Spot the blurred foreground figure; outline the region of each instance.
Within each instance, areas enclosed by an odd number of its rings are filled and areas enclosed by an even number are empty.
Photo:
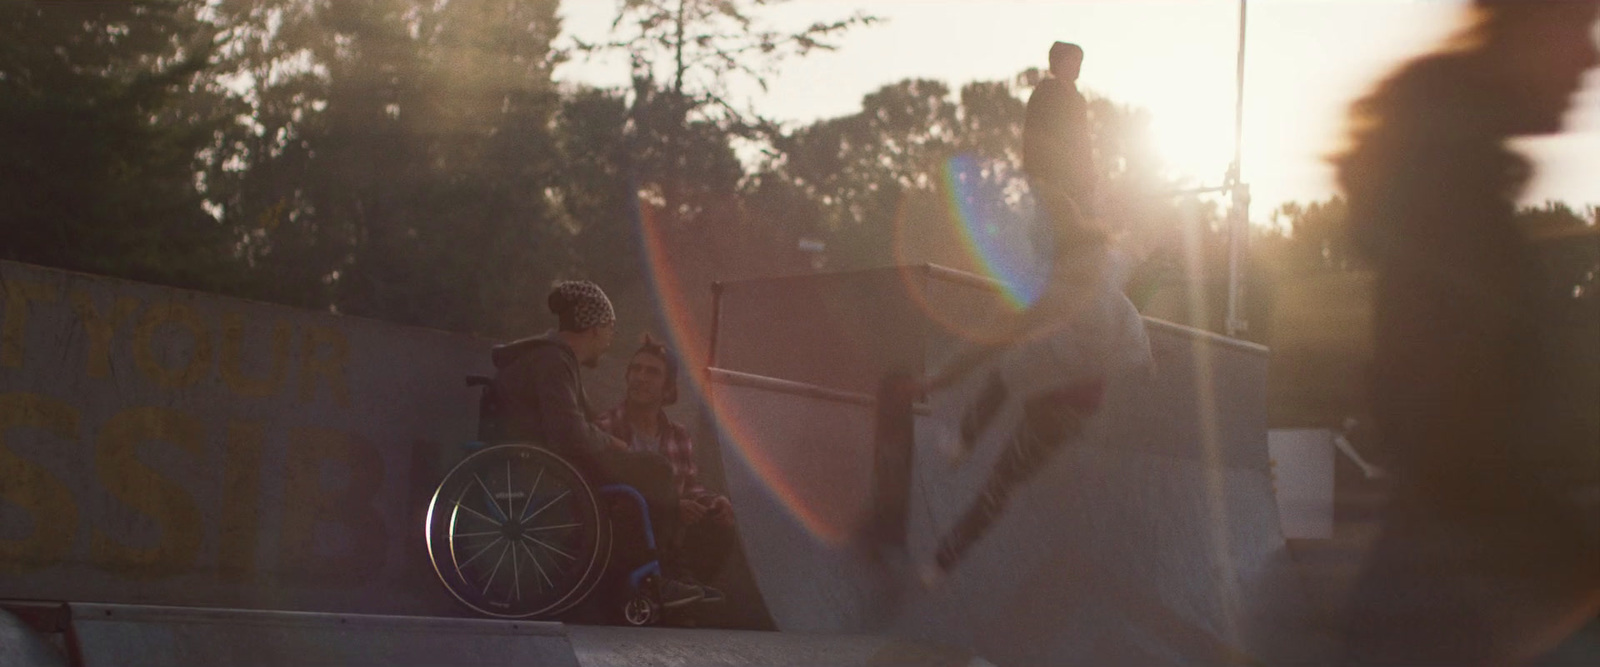
[[[1509,138],[1556,132],[1585,71],[1599,59],[1592,30],[1600,0],[1477,0],[1475,25],[1447,48],[1406,65],[1353,108],[1353,145],[1335,162],[1350,203],[1351,233],[1377,269],[1372,400],[1381,436],[1396,455],[1397,488],[1350,612],[1347,660],[1353,664],[1512,664],[1570,658],[1551,654],[1585,624],[1592,633],[1600,603],[1600,558],[1592,509],[1585,515],[1559,481],[1549,437],[1531,438],[1538,356],[1536,333],[1543,276],[1528,243],[1513,225],[1514,203],[1532,174],[1529,165],[1505,145]]]

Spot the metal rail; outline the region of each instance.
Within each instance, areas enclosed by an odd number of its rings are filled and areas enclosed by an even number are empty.
[[[758,389],[808,398],[867,407],[875,407],[877,403],[875,397],[863,393],[834,389],[817,385],[712,367],[708,369],[708,375],[713,382],[730,385]],[[931,414],[926,404],[916,404],[912,407],[916,414],[926,415]]]

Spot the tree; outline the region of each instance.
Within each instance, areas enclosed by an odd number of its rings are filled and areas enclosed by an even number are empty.
[[[738,85],[752,83],[761,88],[785,59],[835,47],[831,41],[851,28],[876,20],[860,15],[790,31],[768,28],[757,14],[773,0],[620,0],[609,42],[576,44],[578,51],[590,54],[618,51],[628,56],[632,85],[626,93],[626,118],[620,129],[621,151],[611,152],[615,137],[607,137],[607,155],[615,155],[613,176],[631,189],[626,215],[599,216],[581,241],[595,274],[615,276],[625,289],[646,265],[654,274],[651,284],[658,292],[673,284],[683,286],[685,294],[658,293],[658,299],[703,315],[709,308],[709,290],[698,289],[714,280],[766,273],[789,265],[796,252],[756,216],[746,196],[754,187],[735,149],[736,142],[754,140],[759,144],[776,132],[777,124],[750,111],[735,97]],[[630,262],[628,249],[648,245],[652,262]],[[702,349],[692,332],[680,331],[679,348]],[[611,105],[589,96],[583,103]],[[609,261],[611,270],[598,265]]]
[[[1286,278],[1325,272],[1359,270],[1366,267],[1349,238],[1347,201],[1341,196],[1336,195],[1325,200],[1306,203],[1290,202],[1282,204],[1271,214],[1272,228],[1259,233],[1256,243],[1260,247],[1256,253],[1267,260],[1279,275]]]
[[[675,101],[680,127],[694,117],[713,120],[724,128],[748,124],[760,117],[741,107],[732,90],[742,80],[766,89],[768,80],[786,58],[837,48],[835,40],[854,27],[869,25],[880,19],[860,13],[841,19],[815,22],[798,30],[787,31],[771,28],[761,21],[757,11],[782,0],[619,0],[618,12],[612,26],[613,40],[601,43],[577,43],[578,50],[590,53],[618,51],[628,54],[635,87],[641,82],[660,83],[662,91]]]
[[[578,231],[562,213],[559,144],[550,130],[561,101],[549,77],[555,61],[550,44],[559,30],[555,0],[498,0],[416,3],[403,0],[354,0],[326,5],[305,0],[223,2],[220,12],[247,64],[236,76],[247,84],[254,126],[237,138],[240,165],[223,211],[250,226],[242,245],[263,298],[416,324],[505,335],[527,329],[548,282],[574,268],[570,239]]]
[[[215,61],[215,27],[200,18],[194,5],[164,2],[89,3],[6,3],[0,6],[0,125],[8,129],[0,139],[0,224],[4,229],[4,258],[188,287],[225,290],[236,278],[230,268],[231,233],[203,207],[206,170],[202,158],[236,110],[202,73]]]
[[[621,52],[627,54],[633,83],[627,140],[631,172],[627,174],[672,232],[686,236],[681,242],[694,245],[741,235],[730,228],[740,216],[732,213],[726,203],[740,190],[744,170],[732,148],[732,138],[763,139],[776,133],[777,124],[742,106],[733,92],[742,82],[764,88],[785,59],[836,48],[834,40],[856,26],[870,25],[878,19],[862,14],[831,21],[818,21],[797,30],[776,30],[762,21],[758,11],[777,0],[620,0],[610,42],[576,44],[585,53]],[[720,220],[721,230],[693,229]],[[727,215],[704,215],[711,209],[723,209]]]
[[[1586,230],[1592,231],[1596,224],[1600,222],[1600,206],[1592,206],[1586,211],[1575,210],[1568,203],[1548,201],[1541,205],[1526,207],[1519,210],[1516,215],[1516,222],[1530,237],[1536,240],[1546,238],[1559,237]]]

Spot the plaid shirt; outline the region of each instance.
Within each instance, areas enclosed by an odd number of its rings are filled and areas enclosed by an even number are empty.
[[[689,499],[714,498],[718,495],[705,488],[698,480],[693,448],[687,429],[669,419],[663,411],[659,413],[658,442],[654,448],[633,438],[633,428],[626,418],[624,406],[619,406],[596,419],[596,426],[626,443],[631,451],[652,451],[664,455],[673,469],[674,485],[680,498]]]

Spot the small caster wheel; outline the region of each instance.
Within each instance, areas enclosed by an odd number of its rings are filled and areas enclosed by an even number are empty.
[[[658,624],[661,618],[661,607],[656,601],[645,595],[641,594],[635,596],[625,603],[623,610],[624,620],[631,626],[640,627]]]

